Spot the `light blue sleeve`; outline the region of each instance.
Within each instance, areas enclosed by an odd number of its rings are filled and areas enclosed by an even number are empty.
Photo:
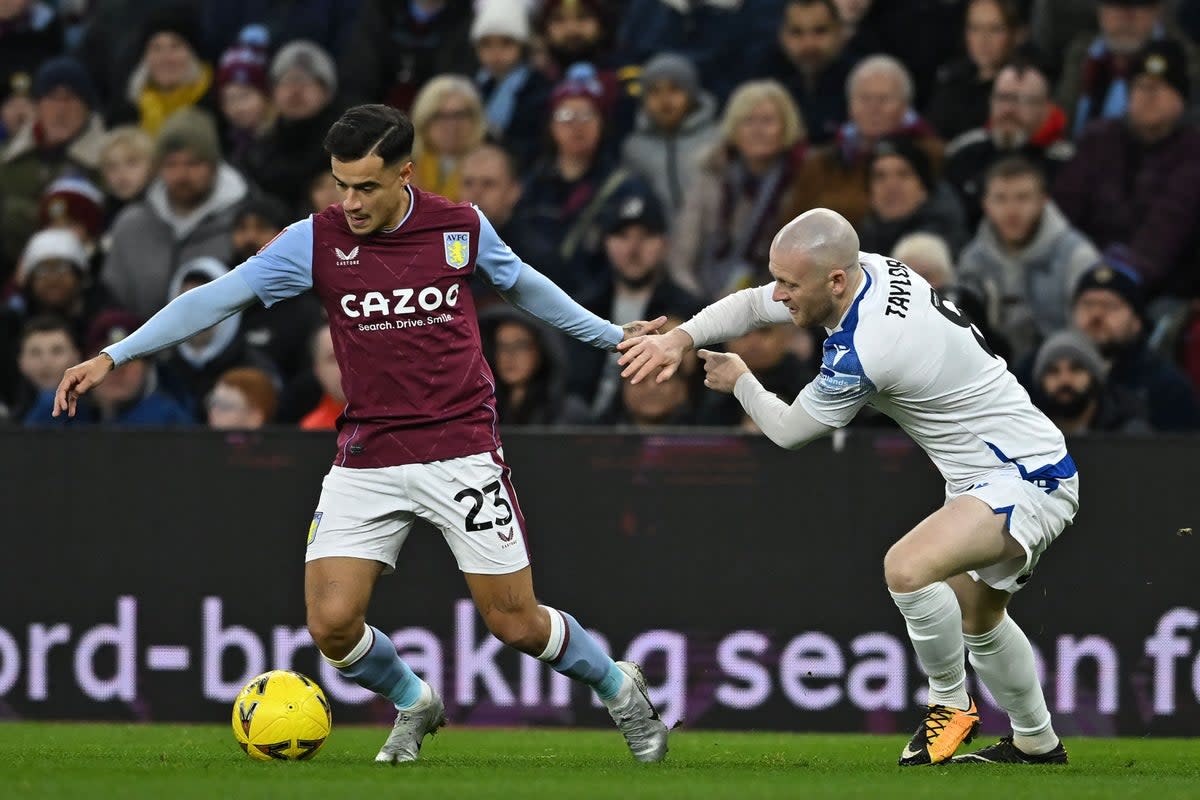
[[[500,292],[506,291],[514,285],[524,263],[500,237],[490,222],[478,207],[474,207],[480,219],[480,228],[476,267],[488,281]]]
[[[260,301],[268,307],[281,300],[298,295],[312,287],[313,222],[311,216],[288,226],[257,254],[248,259],[235,270],[252,289]]]
[[[110,356],[117,366],[178,344],[253,304],[257,296],[248,283],[239,276],[240,269],[225,274],[213,281],[181,294],[130,335],[102,351]]]
[[[476,266],[510,304],[583,342],[599,348],[613,350],[623,337],[623,332],[620,327],[597,316],[580,305],[548,278],[520,259],[500,238],[486,217],[476,208],[480,218],[480,237]]]

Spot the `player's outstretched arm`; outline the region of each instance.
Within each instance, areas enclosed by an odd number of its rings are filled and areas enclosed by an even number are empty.
[[[704,362],[706,386],[717,391],[734,394],[748,414],[768,438],[776,444],[787,449],[797,449],[816,439],[833,432],[836,428],[816,420],[802,407],[800,396],[789,406],[763,387],[738,355],[699,350],[697,354]]]
[[[762,326],[791,321],[785,305],[771,299],[773,283],[734,293],[704,308],[691,319],[662,337],[651,339],[628,339],[617,346],[623,354],[618,363],[624,367],[622,377],[631,379],[631,383],[636,384],[657,372],[657,382],[666,381],[674,374],[684,354],[691,348],[730,340]]]
[[[211,282],[180,295],[129,336],[116,344],[106,348],[97,356],[67,370],[57,390],[52,414],[56,417],[64,413],[74,417],[78,398],[105,379],[111,370],[127,362],[173,346],[218,323],[255,302],[258,297],[236,269]]]

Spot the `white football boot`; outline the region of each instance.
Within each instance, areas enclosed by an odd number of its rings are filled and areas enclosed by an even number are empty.
[[[668,730],[648,697],[644,676],[640,666],[632,662],[618,661],[616,666],[630,678],[612,701],[604,701],[612,718],[623,735],[633,756],[639,761],[646,762],[663,761],[668,749]]]
[[[388,738],[375,758],[375,762],[395,764],[414,761],[418,759],[424,737],[428,734],[436,734],[437,730],[446,724],[444,701],[427,683],[423,689],[423,697],[414,707],[398,711],[392,731]],[[424,692],[424,688],[429,688],[428,695]]]

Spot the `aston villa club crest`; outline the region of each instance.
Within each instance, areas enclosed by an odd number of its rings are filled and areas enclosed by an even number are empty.
[[[460,269],[466,266],[469,260],[469,232],[443,232],[446,264],[455,269]]]

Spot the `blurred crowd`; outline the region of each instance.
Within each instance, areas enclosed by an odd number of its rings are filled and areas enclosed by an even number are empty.
[[[382,101],[406,111],[415,122],[415,185],[480,207],[512,249],[594,312],[619,323],[665,315],[676,324],[725,293],[768,281],[767,250],[780,225],[814,206],[835,209],[856,225],[863,249],[902,259],[973,320],[1041,407],[1065,431],[1183,431],[1200,427],[1200,130],[1195,115],[1200,84],[1200,0],[193,0],[0,0],[0,423],[12,425],[203,425],[234,430],[277,424],[331,430],[346,402],[321,305],[312,295],[244,311],[153,358],[122,365],[86,399],[76,420],[51,419],[52,396],[65,368],[123,337],[179,294],[213,280],[255,253],[291,222],[340,201],[321,145],[327,127],[351,104]],[[486,355],[496,376],[500,420],[507,425],[718,425],[754,429],[735,399],[705,391],[694,365],[663,384],[621,382],[615,355],[586,348],[514,310],[480,281],[474,291]],[[819,367],[823,331],[779,326],[728,343],[769,388],[790,403]],[[867,413],[856,425],[889,424]]]

